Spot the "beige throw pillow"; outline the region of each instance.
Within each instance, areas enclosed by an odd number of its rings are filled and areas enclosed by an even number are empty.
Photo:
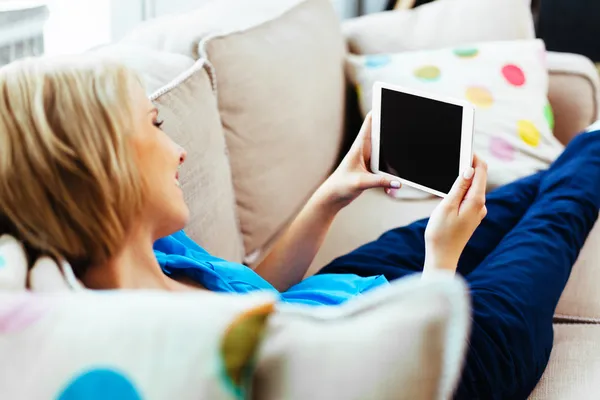
[[[283,15],[240,33],[208,39],[201,44],[215,72],[220,113],[227,141],[236,194],[238,211],[247,255],[260,251],[275,238],[302,207],[307,199],[332,170],[340,150],[344,110],[343,40],[337,18],[328,0],[306,0]]]

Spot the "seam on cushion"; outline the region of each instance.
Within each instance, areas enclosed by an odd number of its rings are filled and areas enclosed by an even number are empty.
[[[561,69],[555,70],[554,69],[549,71],[549,76],[556,75],[571,76],[581,78],[587,81],[591,88],[592,88],[593,106],[594,111],[591,120],[589,124],[591,124],[598,120],[600,116],[599,102],[598,95],[598,88],[595,82],[587,75],[570,71],[560,70]]]
[[[213,34],[202,39],[198,45],[198,49],[199,59],[203,60],[205,61],[204,66],[209,76],[214,94],[217,96],[217,84],[216,71],[214,66],[209,59],[206,49],[208,42],[216,38],[221,37],[226,35],[218,34]]]
[[[600,324],[600,318],[574,316],[562,314],[555,314],[552,322],[563,324]]]
[[[150,100],[153,101],[177,87],[183,83],[188,79],[193,76],[193,74],[204,68],[205,60],[201,59],[194,63],[190,68],[181,73],[175,78],[170,82],[165,85],[152,93],[149,97]]]

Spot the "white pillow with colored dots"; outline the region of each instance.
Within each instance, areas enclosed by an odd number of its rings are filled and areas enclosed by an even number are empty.
[[[347,61],[347,69],[350,80],[356,85],[363,116],[371,109],[373,82],[380,81],[441,94],[470,101],[476,107],[474,130],[474,152],[489,164],[488,190],[503,185],[546,168],[563,151],[563,146],[554,136],[552,132],[554,125],[552,110],[547,98],[548,86],[545,45],[541,40],[521,40],[519,41],[487,42],[457,47],[390,54],[381,54],[361,56],[349,55]],[[396,196],[400,198],[419,198],[430,197],[427,193],[403,187]]]

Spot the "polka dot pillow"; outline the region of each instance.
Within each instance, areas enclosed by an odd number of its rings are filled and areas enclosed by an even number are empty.
[[[48,258],[38,260],[27,278],[27,259],[22,245],[11,236],[1,235],[0,241],[0,362],[0,399],[112,399],[137,400],[146,398],[167,399],[241,399],[249,396],[256,356],[276,300],[271,294],[261,293],[244,296],[225,295],[202,291],[175,294],[167,292],[143,291],[70,291],[78,286],[69,282],[67,270],[63,267],[64,278],[58,265]],[[27,281],[34,292],[24,289]]]
[[[391,54],[381,54],[361,56],[348,55],[347,68],[349,78],[356,86],[363,116],[370,110],[372,99],[372,85],[376,80],[468,100],[476,107],[474,131],[474,152],[489,163],[489,189],[494,188],[546,168],[562,151],[563,147],[553,135],[553,114],[547,98],[548,86],[548,76],[545,60],[545,46],[541,40],[523,40],[521,41],[487,42],[466,46]],[[398,198],[417,198],[428,197],[426,193],[406,188],[398,191]]]
[[[274,309],[274,299],[265,293],[242,296],[223,295],[202,291],[176,294],[165,292],[104,292],[92,291],[52,294],[0,292],[0,399],[99,399],[245,399],[250,393],[256,354],[266,327],[267,319]]]

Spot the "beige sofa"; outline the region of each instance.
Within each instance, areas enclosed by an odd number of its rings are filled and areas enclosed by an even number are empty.
[[[188,150],[188,159],[182,173],[183,187],[193,215],[187,232],[211,252],[230,260],[255,264],[266,252],[313,191],[335,166],[348,134],[344,130],[348,110],[344,72],[345,42],[340,24],[327,0],[228,1],[208,2],[193,13],[166,17],[140,26],[120,43],[100,50],[116,57],[137,69],[146,79],[148,90],[165,120],[165,131]],[[592,234],[582,253],[556,312],[555,345],[547,371],[531,399],[591,399],[600,389],[600,342],[600,298],[595,288],[600,279],[600,231],[599,227]],[[376,237],[386,230],[427,216],[438,201],[396,201],[374,190],[365,194],[339,214],[310,270],[315,271],[329,261]],[[564,143],[597,119],[600,95],[598,77],[590,61],[580,56],[565,54],[548,54],[550,81],[549,96],[556,118],[555,135]],[[201,72],[202,78],[176,95],[170,89],[188,81],[191,71]],[[506,31],[498,38],[488,32],[487,39],[506,39]]]

